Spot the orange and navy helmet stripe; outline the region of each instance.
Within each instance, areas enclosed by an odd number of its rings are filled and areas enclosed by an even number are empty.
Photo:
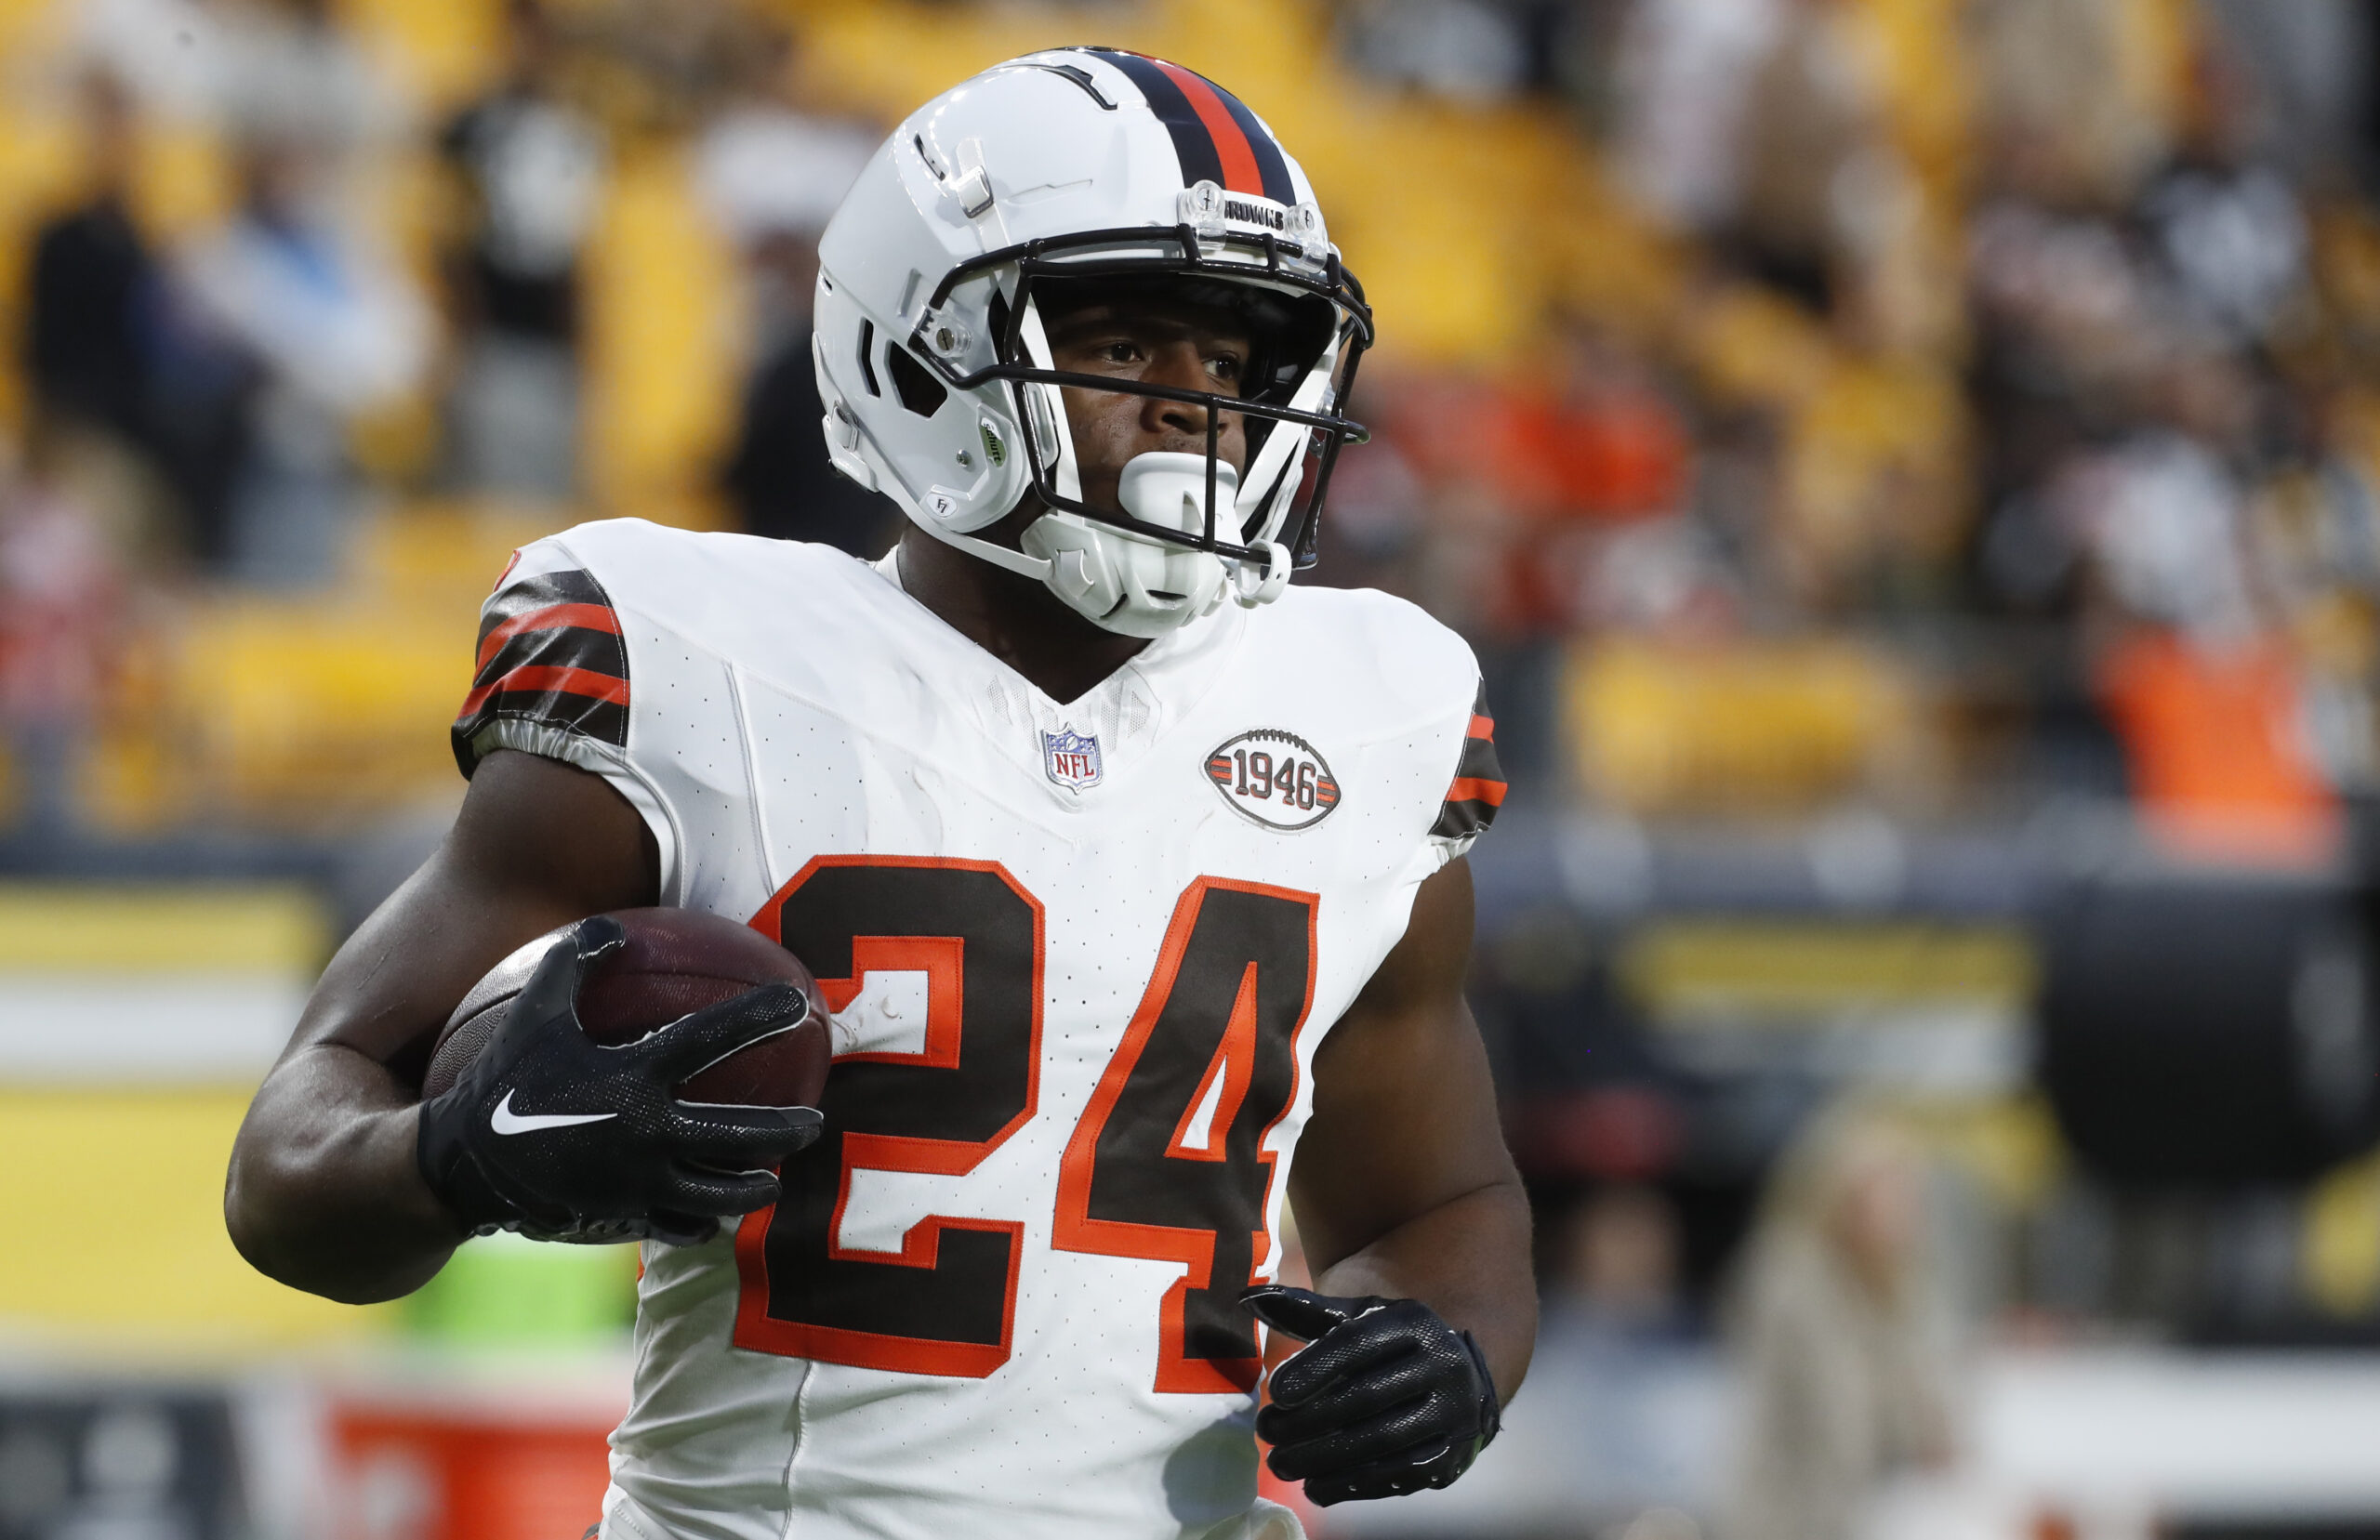
[[[1080,50],[1117,68],[1129,77],[1171,136],[1185,187],[1210,180],[1231,192],[1263,197],[1285,205],[1295,204],[1296,197],[1286,155],[1252,112],[1230,92],[1181,65],[1111,47]]]

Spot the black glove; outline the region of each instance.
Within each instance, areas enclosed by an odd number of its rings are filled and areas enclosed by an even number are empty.
[[[1256,1430],[1273,1448],[1267,1463],[1282,1481],[1303,1481],[1305,1495],[1319,1507],[1448,1486],[1468,1468],[1500,1428],[1499,1402],[1484,1358],[1469,1333],[1457,1331],[1420,1300],[1329,1296],[1282,1285],[1261,1285],[1242,1293],[1241,1299],[1267,1326],[1309,1343],[1272,1372],[1269,1404],[1258,1413]]]
[[[539,1239],[602,1242],[650,1238],[684,1245],[715,1236],[720,1218],[750,1212],[776,1201],[780,1183],[767,1169],[816,1139],[824,1121],[814,1109],[685,1105],[674,1099],[673,1087],[711,1062],[800,1022],[811,1007],[802,990],[769,984],[690,1014],[627,1046],[601,1046],[581,1030],[575,1002],[593,964],[626,942],[619,922],[599,915],[571,927],[541,957],[496,1033],[448,1091],[420,1106],[417,1163],[432,1191],[476,1234],[509,1228]]]

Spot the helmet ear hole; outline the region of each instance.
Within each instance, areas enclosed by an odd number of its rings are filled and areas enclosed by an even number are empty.
[[[884,357],[895,390],[904,407],[921,417],[932,417],[947,399],[947,388],[903,348],[888,347]]]

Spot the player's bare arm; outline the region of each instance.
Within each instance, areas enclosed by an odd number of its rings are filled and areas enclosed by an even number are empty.
[[[809,994],[795,983],[729,984],[721,996],[610,1047],[595,1042],[578,1016],[582,993],[605,959],[629,943],[624,925],[605,912],[645,907],[657,888],[658,850],[637,812],[601,778],[534,756],[492,753],[443,849],[350,941],[318,986],[292,1046],[259,1094],[234,1150],[226,1216],[235,1242],[263,1270],[311,1291],[351,1301],[390,1297],[425,1281],[466,1234],[509,1228],[545,1239],[704,1241],[722,1219],[766,1206],[778,1195],[774,1164],[817,1138],[821,1114],[807,1105],[715,1106],[681,1098],[686,1078],[812,1017]],[[525,941],[524,976],[449,1084],[425,1096],[424,1066],[443,1023],[470,989]]]
[[[1448,1324],[1475,1337],[1499,1400],[1508,1400],[1524,1377],[1534,1344],[1537,1305],[1530,1266],[1530,1213],[1517,1173],[1504,1145],[1484,1048],[1462,993],[1473,935],[1473,888],[1467,861],[1459,857],[1419,888],[1407,932],[1316,1054],[1314,1114],[1289,1178],[1289,1190],[1316,1293],[1331,1299],[1418,1300]],[[1335,1417],[1268,1410],[1266,1432],[1276,1442],[1361,1426],[1385,1403]],[[1306,1337],[1333,1321],[1291,1302],[1259,1307],[1279,1327]],[[1276,1467],[1295,1479],[1327,1468],[1324,1449],[1310,1457],[1276,1450]],[[1399,1489],[1395,1472],[1363,1496]]]
[[[416,1165],[420,1081],[433,1036],[471,985],[513,949],[560,925],[602,912],[654,902],[657,861],[652,837],[633,808],[602,779],[550,759],[506,751],[491,757],[474,777],[456,822],[437,852],[344,943],[311,994],[292,1041],[258,1092],[236,1141],[225,1203],[232,1240],[258,1270],[300,1289],[355,1303],[398,1297],[435,1274],[467,1231],[430,1191]]]
[[[1408,930],[1317,1052],[1315,1069],[1315,1112],[1290,1177],[1291,1203],[1318,1293],[1408,1296],[1429,1303],[1450,1323],[1477,1335],[1502,1394],[1517,1389],[1530,1360],[1536,1325],[1528,1204],[1503,1138],[1484,1048],[1462,992],[1473,935],[1473,888],[1467,860],[1459,858],[1421,885]]]

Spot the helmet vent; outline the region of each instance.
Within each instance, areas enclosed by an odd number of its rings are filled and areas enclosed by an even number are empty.
[[[1103,93],[1088,72],[1076,65],[1042,63],[1033,66],[1067,80],[1082,90],[1103,110],[1112,112],[1117,110],[1117,104]]]
[[[947,388],[905,349],[895,347],[886,349],[886,365],[902,405],[920,417],[932,417],[947,399]]]
[[[863,318],[861,324],[858,349],[858,362],[866,388],[871,396],[880,398],[883,394],[874,367],[872,356],[875,345],[875,333],[872,322]]]

